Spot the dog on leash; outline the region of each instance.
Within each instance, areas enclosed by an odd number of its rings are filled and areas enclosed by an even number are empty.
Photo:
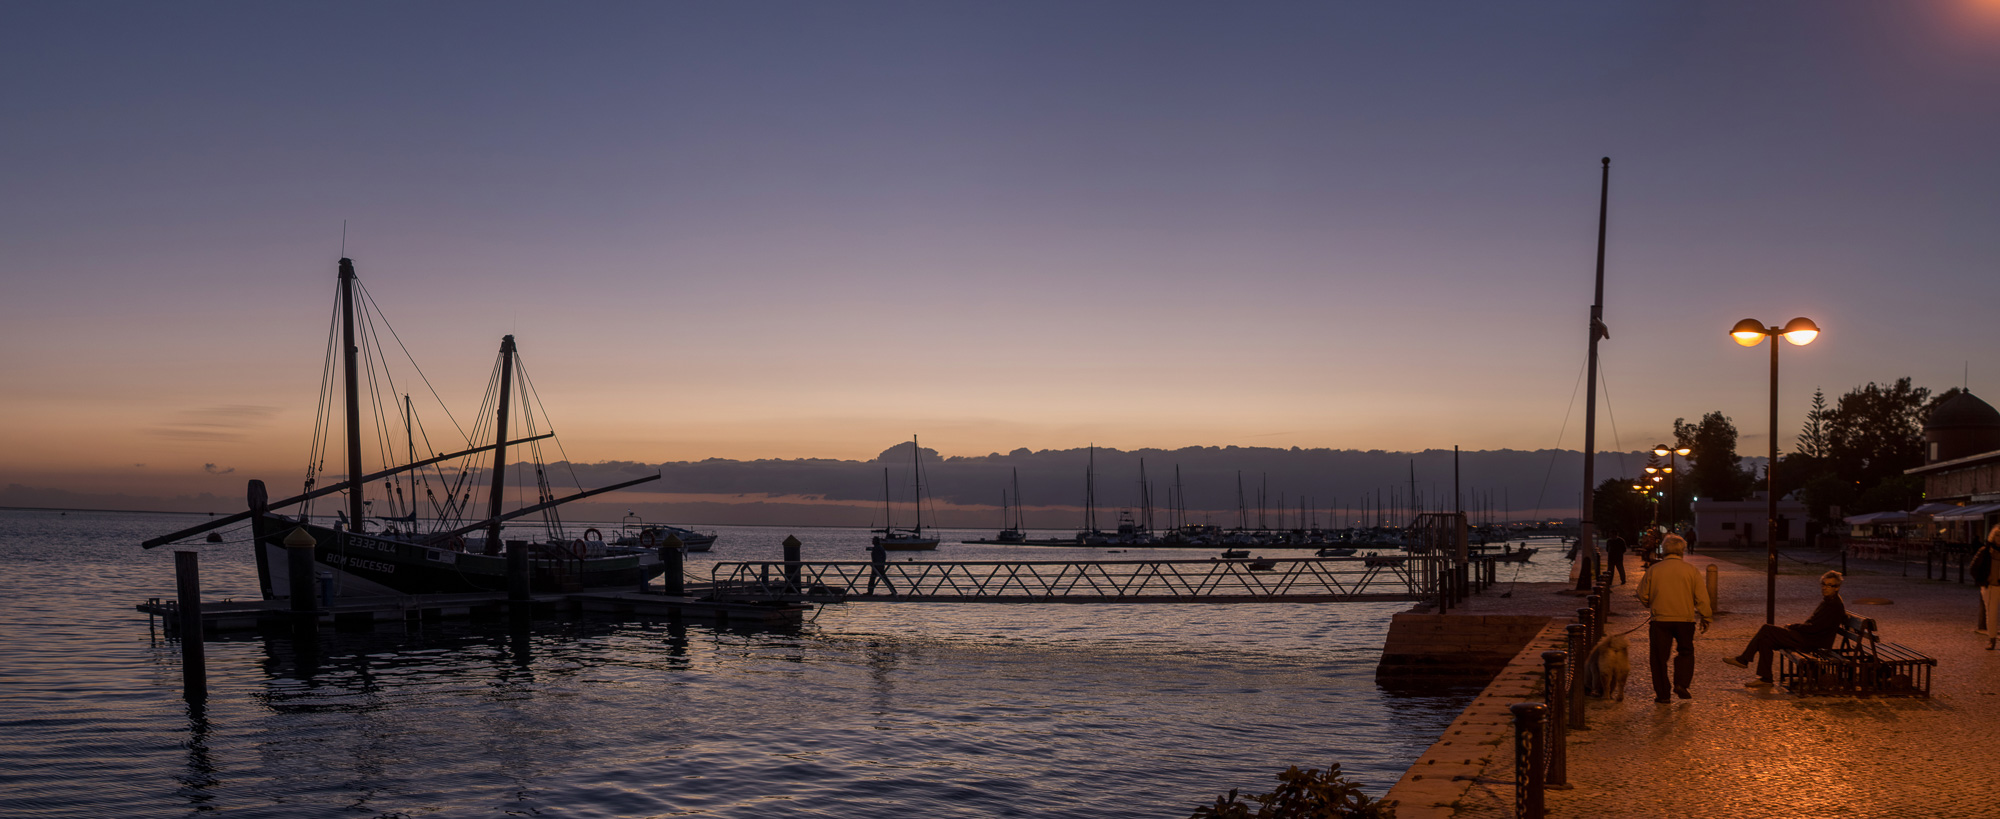
[[[1590,651],[1582,669],[1583,684],[1599,697],[1609,696],[1618,702],[1622,702],[1627,679],[1630,673],[1629,640],[1624,634],[1606,636]]]

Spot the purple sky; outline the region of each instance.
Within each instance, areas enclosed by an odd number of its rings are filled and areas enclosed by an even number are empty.
[[[570,457],[583,461],[873,455],[916,432],[945,455],[1097,445],[1520,449],[1580,446],[1580,377],[1595,248],[1599,156],[1613,157],[1601,448],[1632,450],[1666,439],[1672,420],[1719,409],[1736,419],[1747,454],[1765,450],[1768,356],[1726,336],[1736,319],[1813,317],[1826,331],[1812,347],[1785,349],[1781,442],[1790,442],[1812,393],[1903,377],[1992,394],[2000,326],[2000,4],[1989,0],[1801,2],[1014,3],[6,3],[0,11],[0,484],[238,494],[245,474],[292,475],[304,461],[343,221],[348,256],[448,402],[471,411],[502,333],[517,334]]]

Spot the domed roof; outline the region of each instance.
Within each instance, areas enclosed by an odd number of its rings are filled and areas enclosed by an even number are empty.
[[[2000,427],[2000,411],[1981,399],[1968,392],[1961,393],[1937,406],[1924,426],[1925,430],[1949,428],[1987,427]]]

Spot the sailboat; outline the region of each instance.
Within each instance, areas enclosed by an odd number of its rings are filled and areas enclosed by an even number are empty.
[[[374,386],[380,373],[359,371],[359,353],[366,348],[371,364],[386,360],[385,337],[355,326],[370,317],[361,307],[375,304],[360,288],[351,259],[339,259],[338,301],[339,333],[330,335],[318,428],[330,439],[334,426],[344,420],[346,470],[339,480],[316,486],[329,441],[315,440],[303,494],[273,501],[261,480],[248,481],[246,511],[142,542],[149,549],[248,520],[261,592],[266,600],[293,596],[291,554],[311,554],[310,572],[337,597],[500,591],[509,589],[509,548],[524,549],[531,591],[553,592],[612,587],[631,588],[664,572],[657,549],[606,544],[593,527],[575,538],[566,535],[554,509],[564,504],[660,478],[657,474],[557,498],[546,471],[537,462],[533,484],[536,500],[504,512],[508,448],[526,445],[533,454],[552,433],[536,433],[532,411],[540,402],[521,401],[519,422],[529,433],[510,440],[510,412],[515,408],[517,371],[524,396],[529,388],[513,335],[504,336],[488,394],[493,412],[490,429],[483,420],[469,438],[490,434],[492,443],[426,458],[365,473],[362,460],[362,384]],[[503,524],[539,512],[546,527],[538,541],[503,539]],[[481,472],[472,457],[491,453],[486,515],[473,516],[472,479]],[[392,515],[370,518],[367,489],[380,481]],[[315,499],[344,492],[346,508],[314,518],[311,504]],[[335,372],[344,376],[342,418],[331,419]],[[425,505],[434,517],[421,521],[415,513]],[[378,405],[372,417],[386,417]]]
[[[1021,504],[1018,477],[1018,469],[1014,469],[1012,477],[1012,503],[1010,507],[1008,494],[1003,491],[1002,516],[1003,528],[996,534],[995,541],[1002,543],[1021,543],[1026,540],[1025,529],[1022,520]]]
[[[871,539],[874,545],[890,551],[923,551],[936,549],[940,541],[937,537],[925,534],[922,522],[923,488],[921,458],[921,448],[913,434],[913,470],[915,525],[909,528],[897,528],[893,524],[888,468],[884,468],[885,524],[883,529],[872,530],[878,534]]]

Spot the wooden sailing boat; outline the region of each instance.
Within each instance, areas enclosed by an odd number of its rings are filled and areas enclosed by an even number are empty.
[[[939,543],[938,537],[925,534],[922,522],[923,488],[921,457],[921,448],[913,434],[913,472],[915,525],[909,528],[896,528],[893,523],[888,470],[885,466],[885,516],[883,529],[874,530],[877,534],[871,539],[874,545],[890,551],[920,551],[936,549]]]
[[[304,494],[272,502],[261,480],[248,482],[248,510],[141,543],[147,549],[248,520],[250,525],[261,591],[266,599],[292,597],[290,554],[307,552],[301,534],[310,538],[311,572],[341,597],[499,591],[509,589],[509,561],[502,544],[520,543],[528,553],[527,569],[533,591],[568,591],[606,587],[631,587],[664,571],[656,549],[607,545],[599,539],[566,537],[552,513],[556,506],[660,478],[658,474],[556,498],[542,469],[536,468],[537,502],[503,512],[508,448],[552,438],[553,432],[508,439],[518,363],[514,337],[504,336],[490,396],[495,396],[493,443],[364,473],[362,458],[359,353],[364,343],[379,346],[379,340],[357,337],[357,280],[351,260],[344,258],[339,261],[340,370],[344,380],[343,412],[346,470],[342,479],[316,488],[316,468],[309,468]],[[366,489],[372,482],[449,462],[457,481],[442,498],[426,491],[438,516],[420,527],[411,500],[411,516],[373,519],[388,524],[371,532]],[[493,452],[486,516],[469,520],[472,493],[463,491],[476,469],[470,457]],[[541,512],[550,526],[540,542],[502,540],[505,522]],[[313,521],[310,504],[315,498],[346,492],[346,504],[331,520]],[[316,440],[314,453],[326,451]]]

